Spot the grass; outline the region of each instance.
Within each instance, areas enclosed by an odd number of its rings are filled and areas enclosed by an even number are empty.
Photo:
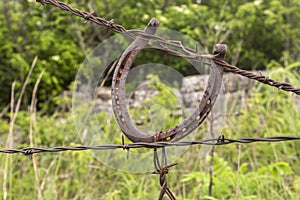
[[[276,200],[285,199],[300,200],[300,148],[299,141],[292,142],[260,143],[241,145],[234,144],[223,146],[215,146],[214,157],[210,156],[200,158],[200,146],[191,146],[184,155],[177,160],[178,165],[171,168],[168,177],[168,185],[178,199],[271,199]],[[23,155],[0,155],[0,180],[3,184],[0,196],[4,199],[104,199],[110,200],[127,199],[156,199],[160,191],[158,176],[146,173],[137,174],[120,171],[106,166],[93,157],[88,151],[37,154],[30,158]],[[300,125],[300,114],[297,110],[294,103],[295,96],[266,86],[258,86],[252,93],[240,115],[229,115],[226,121],[223,131],[224,136],[236,138],[243,137],[262,137],[278,135],[299,135]],[[14,95],[15,88],[13,84],[10,120],[0,119],[0,142],[1,148],[20,148],[28,146],[70,146],[81,145],[81,141],[78,136],[70,113],[65,114],[62,121],[60,114],[56,113],[52,116],[41,116],[35,109],[37,91],[33,90],[33,97],[29,111],[20,111],[17,107],[21,104],[22,94],[16,101]],[[110,118],[100,112],[97,116],[98,121],[106,121],[101,125],[106,134],[119,134],[114,118]],[[209,128],[208,120],[198,131],[198,135],[205,133]],[[283,73],[280,68],[280,79],[290,78],[294,75],[289,72]],[[210,166],[213,174],[212,196],[209,195],[210,175]],[[37,89],[42,73],[36,84]],[[276,69],[271,77],[276,77]],[[116,142],[120,142],[120,138],[115,138]],[[213,165],[211,166],[211,158],[213,158]],[[172,126],[169,120],[167,125]],[[286,78],[281,74],[287,74]],[[22,91],[26,85],[24,83]]]

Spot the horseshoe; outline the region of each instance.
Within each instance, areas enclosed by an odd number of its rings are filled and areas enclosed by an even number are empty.
[[[201,100],[198,107],[191,116],[178,125],[165,131],[157,131],[154,135],[150,135],[141,131],[135,126],[130,117],[126,106],[125,89],[125,85],[129,70],[134,61],[137,56],[148,43],[150,41],[139,36],[138,36],[124,52],[120,58],[114,72],[112,83],[112,107],[117,122],[122,131],[130,141],[135,142],[143,142],[150,143],[160,141],[177,141],[189,134],[201,124],[208,115],[215,102],[222,84],[223,68],[213,62],[210,70],[210,74],[207,87]],[[216,44],[214,52],[214,57],[223,61],[226,53],[227,46],[223,44]],[[143,31],[148,34],[154,34],[159,26],[159,21],[153,17]]]

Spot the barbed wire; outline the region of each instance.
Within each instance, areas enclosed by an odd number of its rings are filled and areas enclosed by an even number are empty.
[[[216,59],[213,59],[216,63],[223,66],[225,71],[226,71],[241,75],[250,79],[252,79],[268,85],[285,91],[292,92],[298,95],[300,95],[300,88],[296,88],[290,84],[289,83],[281,82],[276,81],[265,76],[261,74],[259,75],[253,73],[246,70],[241,69],[235,66],[229,64],[224,61]]]
[[[95,146],[85,146],[63,147],[64,146],[58,147],[43,148],[41,147],[31,147],[16,149],[0,149],[0,153],[5,154],[14,154],[21,153],[25,155],[30,155],[39,153],[71,151],[76,151],[95,150],[99,151],[100,150],[107,150],[122,149],[127,150],[141,148],[159,148],[175,146],[181,146],[204,145],[226,145],[234,143],[244,144],[248,143],[265,142],[276,142],[287,141],[300,140],[300,136],[277,136],[261,138],[238,138],[240,139],[227,138],[222,135],[221,137],[203,140],[195,141],[168,142],[164,142],[144,143],[141,142],[128,144],[103,144]]]
[[[103,18],[95,16],[89,12],[83,11],[73,8],[66,3],[55,0],[35,0],[44,5],[48,4],[53,5],[63,10],[70,12],[75,15],[85,19],[86,21],[90,21],[99,25],[107,27],[116,32],[121,33],[131,39],[135,39],[135,35],[139,35],[144,37],[148,39],[152,39],[160,44],[158,46],[148,45],[148,47],[162,51],[165,53],[175,56],[186,58],[197,62],[206,63],[204,59],[209,59],[214,61],[220,65],[224,67],[227,72],[235,73],[260,82],[287,92],[291,92],[300,95],[300,88],[295,87],[289,83],[275,81],[267,77],[262,74],[258,75],[254,73],[241,69],[236,66],[231,65],[224,61],[220,61],[210,54],[202,54],[198,52],[197,48],[195,49],[190,48],[183,46],[182,42],[178,41],[168,40],[164,38],[155,35],[147,34],[142,31],[136,30],[128,30],[124,27],[122,25],[116,24],[111,20],[107,20]],[[185,53],[178,52],[167,47],[169,46],[177,47],[181,49]]]

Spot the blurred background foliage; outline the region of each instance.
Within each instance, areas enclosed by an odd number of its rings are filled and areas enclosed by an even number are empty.
[[[244,69],[265,69],[271,60],[275,60],[284,66],[300,60],[299,52],[300,48],[300,2],[296,0],[281,0],[231,1],[227,0],[215,1],[183,1],[179,0],[173,1],[166,0],[162,1],[155,0],[147,1],[114,0],[104,1],[64,1],[74,7],[87,11],[93,11],[94,15],[114,20],[115,23],[120,24],[129,29],[143,28],[153,16],[161,20],[161,27],[178,31],[191,37],[200,44],[204,53],[211,53],[215,43],[226,43],[229,47],[227,61]],[[35,68],[28,91],[31,90],[38,74],[45,68],[46,70],[38,92],[39,99],[38,108],[47,112],[53,111],[58,103],[55,97],[63,91],[69,89],[72,82],[75,78],[77,70],[87,54],[102,41],[115,34],[108,29],[91,23],[84,23],[84,20],[52,6],[43,6],[33,0],[21,1],[14,1],[2,0],[0,4],[0,67],[0,104],[2,108],[8,105],[12,81],[16,81],[18,89],[24,81],[27,72],[34,57],[38,56],[38,62]],[[143,58],[154,62],[160,59],[178,70],[185,75],[190,75],[196,72],[188,68],[186,62],[172,58],[167,59],[152,52],[147,54]],[[22,106],[28,105],[30,96],[26,94]],[[142,61],[137,61],[138,65]]]
[[[71,114],[62,109],[64,104],[70,104],[70,99],[62,99],[60,95],[63,91],[71,89],[78,69],[88,53],[102,41],[115,34],[108,29],[91,23],[52,6],[43,6],[33,0],[17,1],[1,0],[0,6],[0,147],[4,148],[8,140],[13,140],[17,148],[26,147],[31,143],[36,146],[68,146],[81,144],[72,121]],[[143,28],[153,16],[161,20],[161,27],[175,30],[191,37],[200,44],[204,53],[211,53],[215,43],[225,43],[229,46],[226,61],[247,70],[256,70],[268,69],[271,77],[279,81],[288,81],[299,87],[300,37],[300,1],[296,0],[246,0],[236,1],[222,0],[172,1],[168,0],[160,1],[156,0],[142,1],[125,0],[75,1],[65,0],[72,6],[81,10],[92,11],[98,16],[110,19],[128,29]],[[282,142],[259,144],[243,145],[241,152],[241,167],[237,170],[238,154],[238,145],[219,146],[215,148],[213,194],[208,193],[210,157],[199,159],[199,147],[191,147],[184,156],[178,160],[179,165],[171,169],[169,185],[179,199],[236,199],[236,180],[239,180],[238,199],[300,199],[300,151],[299,142]],[[2,199],[154,199],[159,193],[158,177],[152,175],[124,173],[102,165],[87,152],[65,152],[65,153],[37,155],[33,161],[22,155],[0,155],[1,186],[0,193]],[[259,137],[279,135],[299,135],[300,125],[300,114],[295,105],[294,96],[260,84],[246,101],[246,105],[238,116],[228,113],[223,133],[228,137]],[[20,92],[33,60],[35,56],[39,57],[25,91],[20,110],[14,124],[10,123],[12,115],[10,112],[11,88],[15,80],[16,97],[20,96]],[[159,61],[175,68],[185,75],[193,75],[185,61],[164,57],[159,54],[148,53],[144,59],[136,62],[141,63],[146,59],[154,62]],[[42,70],[46,70],[39,85],[36,117],[32,119],[32,113],[27,111],[31,103],[32,90]],[[104,120],[103,129],[109,131],[115,131],[116,125],[113,118],[108,119],[104,113],[99,113],[98,120]],[[172,101],[162,93],[158,98],[162,104]],[[30,139],[29,134],[32,130],[30,125],[34,127],[34,140]],[[133,115],[139,115],[142,110],[132,110]],[[208,130],[199,128],[199,135]],[[166,124],[172,127],[172,119]],[[13,136],[8,134],[13,127]],[[174,123],[182,119],[174,119]]]

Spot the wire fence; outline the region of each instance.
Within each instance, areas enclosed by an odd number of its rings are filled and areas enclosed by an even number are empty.
[[[219,137],[205,140],[193,141],[165,142],[155,142],[151,143],[139,142],[128,144],[103,144],[95,146],[54,147],[48,148],[36,147],[31,147],[16,149],[0,149],[0,153],[5,154],[23,154],[27,156],[40,153],[52,153],[68,151],[75,151],[96,150],[100,151],[105,150],[123,149],[129,151],[130,149],[145,148],[154,149],[154,166],[156,171],[154,173],[160,175],[160,179],[161,191],[158,198],[162,200],[165,194],[171,199],[176,199],[175,197],[167,185],[166,174],[168,173],[168,169],[177,163],[168,165],[165,152],[165,147],[176,146],[205,145],[225,145],[234,143],[243,144],[262,142],[276,142],[300,140],[300,136],[279,136],[260,138],[240,138],[238,139],[228,138],[223,135]],[[198,52],[198,48],[194,49],[184,47],[180,41],[173,41],[137,30],[128,30],[121,25],[115,23],[111,20],[107,20],[103,18],[95,16],[91,13],[75,9],[65,3],[54,0],[36,0],[44,5],[48,4],[53,5],[61,9],[69,12],[82,18],[87,21],[90,21],[99,25],[107,27],[116,32],[121,33],[133,40],[138,36],[139,36],[156,41],[157,46],[147,44],[147,47],[159,50],[168,54],[185,58],[198,62],[205,63],[207,59],[214,61],[217,64],[223,67],[225,71],[241,75],[250,79],[252,79],[287,92],[291,92],[297,95],[300,95],[300,89],[288,83],[280,82],[273,80],[261,74],[255,74],[237,67],[229,64],[223,60],[219,59],[211,54],[203,54]],[[162,156],[161,161],[158,157],[156,149],[162,148]],[[175,47],[181,49],[181,52],[168,48],[168,46]]]
[[[40,153],[48,153],[68,151],[73,151],[96,150],[107,150],[122,149],[127,150],[141,148],[159,148],[175,146],[180,146],[203,145],[226,145],[234,143],[243,144],[255,143],[260,142],[278,142],[287,141],[300,140],[300,136],[279,136],[260,138],[238,138],[240,139],[226,138],[223,134],[221,137],[204,140],[194,141],[169,142],[162,142],[146,143],[140,142],[128,144],[105,144],[94,146],[85,146],[63,147],[54,147],[48,148],[36,147],[32,147],[16,149],[0,149],[0,153],[11,154],[15,154],[20,153],[26,155],[30,155]]]
[[[217,58],[210,54],[203,54],[198,52],[198,48],[193,49],[183,46],[181,41],[168,40],[164,38],[150,34],[144,33],[143,31],[135,30],[128,30],[121,25],[113,23],[113,20],[109,20],[99,17],[95,16],[89,12],[83,11],[73,8],[65,3],[55,0],[36,0],[44,5],[48,4],[53,5],[61,9],[72,13],[86,20],[86,21],[90,21],[99,25],[107,27],[116,32],[121,33],[133,40],[139,35],[151,40],[158,42],[158,46],[148,45],[149,49],[150,48],[156,49],[168,54],[185,58],[201,63],[205,62],[204,59],[210,59],[214,61],[218,64],[224,67],[225,71],[241,75],[246,77],[260,82],[268,85],[285,91],[294,93],[300,96],[300,88],[295,87],[289,83],[275,81],[261,74],[258,75],[254,73],[241,69],[224,61]],[[176,47],[181,49],[184,53],[176,51],[172,49],[168,48],[168,46]]]

